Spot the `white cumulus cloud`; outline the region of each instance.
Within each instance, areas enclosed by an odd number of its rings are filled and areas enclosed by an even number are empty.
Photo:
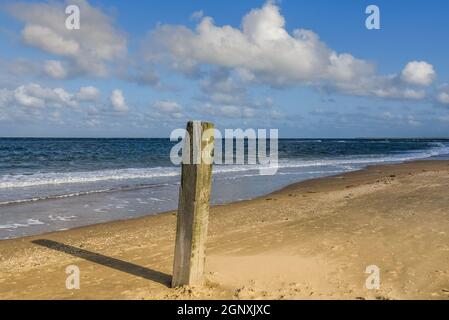
[[[378,75],[372,63],[355,57],[349,53],[339,53],[326,45],[314,31],[297,28],[290,33],[285,29],[285,21],[278,6],[272,2],[267,2],[263,7],[251,10],[242,20],[241,29],[227,25],[217,26],[211,17],[203,17],[194,30],[184,26],[161,25],[151,32],[146,47],[147,60],[168,63],[173,69],[186,74],[195,75],[202,66],[213,66],[235,70],[240,75],[242,81],[262,83],[277,87],[288,85],[310,85],[354,95],[373,96],[388,98],[421,99],[425,96],[425,92],[414,87],[431,84],[435,76],[433,66],[426,62],[409,62],[402,73],[390,75]]]
[[[438,101],[444,104],[449,104],[449,93],[443,92],[442,92],[438,94]]]
[[[111,104],[114,110],[114,111],[121,112],[127,112],[129,109],[124,97],[123,93],[121,90],[115,89],[117,90],[113,90],[113,91],[110,98]]]
[[[177,102],[166,100],[160,100],[162,101],[157,101],[152,104],[153,108],[157,109],[163,112],[170,113],[182,112],[182,108]]]
[[[178,103],[174,101],[166,100],[158,100],[160,101],[155,101],[152,105],[153,112],[149,115],[153,118],[165,118],[163,117],[168,116],[171,118],[176,119],[180,119],[184,117],[183,109],[181,105]]]
[[[436,95],[436,99],[438,103],[445,105],[449,105],[449,84],[444,84],[439,87],[437,92]]]
[[[80,105],[88,101],[96,101],[99,97],[99,90],[94,87],[81,87],[77,93],[72,93],[62,88],[54,88],[44,87],[38,84],[30,83],[31,84],[21,85],[14,89],[0,89],[0,107],[7,107],[11,110],[22,108],[32,110],[50,108],[62,108],[67,107],[77,111]]]
[[[45,62],[44,67],[44,72],[49,76],[56,79],[63,79],[67,77],[68,73],[66,69],[61,61],[53,60],[49,60]]]
[[[37,84],[29,84],[27,85],[23,85],[14,90],[13,95],[17,104],[25,107],[36,108],[40,108],[48,106],[54,106],[61,107],[65,106],[70,107],[78,107],[78,102],[74,99],[74,95],[61,88],[49,88],[43,87]]]
[[[434,80],[436,76],[436,73],[432,65],[424,61],[413,61],[408,63],[402,71],[401,76],[404,81],[411,84],[418,85],[427,86],[431,84]]]
[[[78,100],[83,101],[92,101],[90,102],[97,101],[100,97],[100,91],[96,88],[92,86],[88,86],[84,87],[80,87],[79,91],[76,96]]]
[[[127,41],[125,35],[114,27],[112,19],[99,9],[92,6],[85,0],[71,0],[64,3],[53,2],[35,3],[15,3],[9,6],[10,12],[18,19],[23,22],[22,39],[25,44],[37,48],[54,55],[67,59],[78,72],[101,76],[107,74],[107,63],[125,56],[127,51]],[[68,4],[77,5],[80,9],[82,23],[80,30],[68,30],[65,23],[66,17],[65,8]],[[53,62],[48,65],[49,74],[55,74],[59,77],[63,76],[61,66]]]

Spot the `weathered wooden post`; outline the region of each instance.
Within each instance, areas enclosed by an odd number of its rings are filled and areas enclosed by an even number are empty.
[[[173,274],[172,287],[200,284],[203,282],[203,277],[205,261],[205,249],[207,232],[210,201],[213,156],[214,148],[214,126],[212,123],[196,121],[189,121],[187,125],[187,130],[183,150],[181,182],[179,200]]]

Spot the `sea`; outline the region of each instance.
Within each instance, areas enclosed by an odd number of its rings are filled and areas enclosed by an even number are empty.
[[[0,239],[16,238],[111,221],[127,219],[177,209],[181,168],[170,161],[170,151],[176,143],[166,139],[80,139],[28,138],[0,138]],[[278,144],[278,172],[273,176],[261,175],[257,164],[241,164],[215,165],[213,169],[212,204],[221,204],[258,197],[295,182],[357,170],[373,164],[397,163],[420,159],[447,159],[449,154],[449,140],[445,139],[279,139]]]

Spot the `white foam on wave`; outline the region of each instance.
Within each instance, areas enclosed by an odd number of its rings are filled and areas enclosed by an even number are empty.
[[[30,198],[13,200],[8,201],[0,202],[0,205],[4,205],[17,204],[24,203],[35,202],[43,200],[60,199],[68,198],[85,195],[108,192],[108,191],[112,191],[114,189],[102,189],[98,190],[94,190],[82,192],[77,192],[58,195],[54,195],[39,197]]]
[[[5,175],[0,178],[0,189],[11,188],[18,188],[48,185],[73,184],[93,183],[94,182],[120,180],[145,179],[175,176],[179,175],[179,169],[170,167],[160,167],[156,168],[134,168],[122,169],[104,170],[84,172],[67,172],[57,173],[53,172],[43,173],[37,173],[30,175]]]
[[[77,218],[78,217],[74,215],[70,216],[64,216],[54,215],[50,215],[48,216],[49,220],[54,221],[71,221]]]
[[[12,223],[8,224],[0,225],[0,229],[14,229],[28,227],[35,225],[42,225],[45,223],[37,219],[29,219],[24,223]]]

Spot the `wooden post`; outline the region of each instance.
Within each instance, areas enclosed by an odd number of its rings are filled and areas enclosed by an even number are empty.
[[[211,123],[196,121],[188,121],[186,136],[184,143],[183,152],[181,182],[179,200],[173,274],[172,287],[176,287],[186,285],[191,285],[202,284],[203,278],[205,259],[205,251],[210,201],[214,139],[213,130],[215,126]]]

